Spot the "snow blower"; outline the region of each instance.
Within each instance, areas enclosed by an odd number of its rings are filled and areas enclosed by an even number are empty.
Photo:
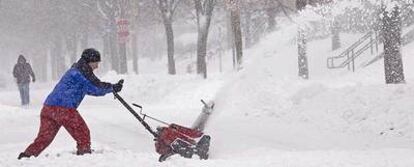
[[[176,154],[186,158],[191,158],[194,154],[198,155],[200,159],[206,160],[209,156],[210,136],[203,133],[204,127],[214,107],[214,103],[211,102],[207,104],[202,99],[201,101],[204,105],[203,109],[201,113],[198,117],[192,128],[190,128],[176,124],[168,123],[142,113],[143,107],[134,103],[133,106],[140,108],[140,113],[142,117],[127,103],[125,101],[118,93],[114,92],[115,98],[119,100],[128,111],[133,114],[136,119],[144,126],[149,133],[153,135],[155,143],[155,148],[157,153],[160,154],[159,162],[165,161],[169,157]],[[157,127],[156,131],[153,130],[145,120],[145,118],[149,118],[167,126],[163,126]]]

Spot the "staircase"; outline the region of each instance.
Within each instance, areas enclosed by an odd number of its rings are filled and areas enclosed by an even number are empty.
[[[376,49],[378,52],[379,39],[377,33],[370,31],[349,47],[339,55],[338,56],[330,57],[327,60],[327,68],[330,69],[334,69],[343,68],[347,67],[349,71],[350,70],[355,71],[355,59],[358,57],[367,50],[371,48],[371,53],[373,54],[374,49],[374,45]]]
[[[366,34],[348,48],[338,56],[330,57],[327,60],[327,69],[337,69],[346,67],[350,70],[355,71],[355,59],[365,52],[367,50],[371,47],[371,54],[374,54],[374,45],[377,52],[378,52],[378,45],[382,42],[379,37],[378,33],[370,31]],[[414,27],[411,26],[412,29],[406,33],[403,34],[401,42],[402,46],[404,46],[414,41]],[[366,67],[376,62],[384,57],[384,52],[380,53],[362,67]],[[403,8],[401,14],[408,10],[413,5],[408,5]]]

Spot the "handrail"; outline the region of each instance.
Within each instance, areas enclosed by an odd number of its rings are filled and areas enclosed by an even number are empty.
[[[350,68],[350,63],[352,63],[352,70],[354,71],[355,69],[354,60],[374,44],[377,44],[377,53],[378,51],[378,41],[380,42],[378,36],[374,36],[377,38],[374,40],[371,38],[371,41],[355,52],[355,50],[354,49],[361,45],[364,42],[370,37],[373,37],[372,36],[373,31],[370,31],[353,44],[347,49],[339,55],[337,56],[327,58],[327,67],[330,69],[343,68],[347,66],[349,70]],[[414,41],[414,29],[407,33],[402,37],[401,42],[402,46],[403,46]],[[365,67],[375,62],[384,57],[384,53],[381,53],[372,60],[362,67]],[[335,66],[335,62],[334,64],[335,59],[338,59],[346,57],[346,59],[339,65]],[[410,5],[406,5],[401,11],[406,11]]]
[[[330,57],[327,60],[327,67],[330,69],[343,68],[350,64],[349,63],[353,62],[355,58],[359,56],[365,51],[378,41],[378,37],[374,40],[372,40],[372,35],[375,34],[371,31],[370,31],[362,37],[356,42],[352,44],[352,45],[339,55],[338,56]],[[334,61],[336,60],[334,59],[339,59],[343,58],[346,57],[346,59],[339,65],[335,65]],[[355,49],[361,45],[363,43],[368,40],[369,38],[371,41],[363,46],[362,48],[355,51]],[[354,71],[354,67],[353,65],[353,69]]]
[[[352,58],[350,59],[345,60],[343,63],[341,63],[340,67],[344,68],[346,66],[354,60],[354,59],[358,57],[364,52],[371,47],[371,46],[374,42],[373,40],[372,42],[365,44],[363,47],[353,54]]]
[[[370,37],[372,36],[373,32],[371,31],[369,32],[362,37],[356,42],[349,47],[343,52],[338,56],[332,58],[338,58],[345,57],[346,54],[350,52],[364,42]]]

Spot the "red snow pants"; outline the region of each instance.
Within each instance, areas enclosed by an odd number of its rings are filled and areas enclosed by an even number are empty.
[[[91,153],[90,142],[90,133],[88,128],[85,122],[81,116],[76,109],[71,109],[67,108],[59,107],[44,106],[41,112],[40,119],[40,126],[39,131],[37,137],[31,145],[23,152],[30,156],[37,156],[52,142],[59,130],[62,125],[69,133],[73,137],[77,144],[77,154]]]

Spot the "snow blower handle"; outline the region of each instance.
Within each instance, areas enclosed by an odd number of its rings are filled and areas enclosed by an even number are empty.
[[[201,102],[205,105],[203,106],[208,107],[207,103],[202,99],[201,98]]]
[[[139,120],[139,121],[146,129],[148,131],[156,138],[158,138],[158,134],[153,130],[151,128],[148,123],[144,121],[144,119],[140,117],[138,113],[134,112],[136,111],[127,103],[125,101],[117,92],[113,92],[114,95],[116,99],[118,99],[124,106],[125,107],[127,108],[130,113],[134,115],[135,118]]]
[[[131,104],[134,106],[140,108],[140,113],[143,117],[143,119],[144,121],[146,117],[147,117],[155,121],[168,126],[171,124],[169,123],[168,123],[159,119],[156,118],[148,115],[142,112],[143,108],[142,106],[134,103]]]
[[[141,109],[142,111],[142,106],[134,103],[132,105]]]

